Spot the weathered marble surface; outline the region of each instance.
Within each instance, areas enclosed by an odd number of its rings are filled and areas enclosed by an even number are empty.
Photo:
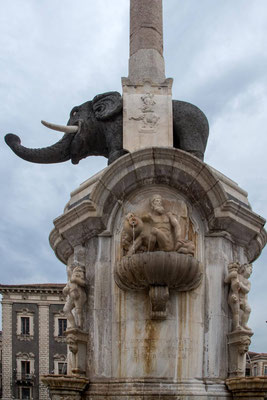
[[[81,246],[85,246],[86,274],[89,288],[84,328],[88,335],[86,375],[90,381],[86,395],[86,399],[109,399],[113,394],[118,400],[133,396],[150,399],[155,397],[183,399],[225,399],[231,397],[224,384],[229,372],[229,364],[227,348],[227,336],[231,331],[231,312],[228,305],[228,289],[224,282],[228,264],[236,260],[243,264],[252,262],[259,254],[266,242],[266,233],[263,228],[265,221],[251,210],[245,192],[230,180],[189,154],[182,151],[166,148],[142,149],[123,157],[74,191],[63,215],[54,221],[55,227],[50,237],[51,244],[59,258],[69,266],[80,257]],[[135,212],[147,197],[157,193],[172,202],[182,201],[186,203],[197,239],[195,256],[203,265],[203,280],[197,288],[191,291],[177,293],[171,290],[167,307],[167,317],[164,321],[151,320],[149,295],[144,292],[122,291],[116,284],[114,278],[114,268],[121,254],[121,236],[125,214],[129,211]]]
[[[122,79],[123,95],[123,148],[130,152],[138,150],[141,148],[153,146],[173,146],[173,124],[172,101],[172,79],[165,80],[160,84],[154,84],[149,78],[144,82],[141,80],[137,83],[125,78]]]

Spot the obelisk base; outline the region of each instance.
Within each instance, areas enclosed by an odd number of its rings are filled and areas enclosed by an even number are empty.
[[[125,150],[132,152],[142,148],[154,146],[169,147],[173,147],[173,133],[172,110],[172,79],[167,79],[160,84],[152,83],[149,79],[137,84],[126,78],[122,78],[123,96],[123,146]]]

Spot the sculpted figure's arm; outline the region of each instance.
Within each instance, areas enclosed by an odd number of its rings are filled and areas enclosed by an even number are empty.
[[[245,294],[249,293],[249,292],[251,288],[251,284],[247,279],[246,282],[242,281],[244,282],[240,282],[240,290]]]
[[[148,222],[148,223],[152,220],[152,216],[151,213],[146,214],[142,215],[142,216],[141,218],[143,222]]]
[[[174,229],[175,238],[175,242],[180,239],[181,239],[181,227],[177,219],[176,215],[171,213],[172,212],[168,212],[167,214],[169,218],[171,224]]]
[[[234,271],[233,271],[229,273],[228,274],[225,278],[224,282],[227,284],[231,282],[233,279],[237,279],[237,273]]]
[[[63,289],[63,293],[66,297],[69,293],[69,282]]]
[[[86,285],[86,283],[84,279],[77,277],[71,279],[71,283],[75,283],[80,286],[85,287]]]

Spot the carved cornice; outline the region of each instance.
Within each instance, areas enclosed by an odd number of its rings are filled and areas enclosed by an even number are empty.
[[[58,294],[62,295],[62,291],[65,285],[66,284],[28,284],[26,285],[0,285],[0,293],[5,294],[19,293],[28,294]],[[24,310],[20,310],[17,312],[21,312]],[[29,295],[29,301],[31,300]]]
[[[206,225],[206,235],[227,232],[234,242],[244,247],[247,253],[249,262],[254,261],[259,255],[267,240],[267,236],[264,227],[265,220],[252,211],[246,197],[246,192],[240,189],[238,185],[192,155],[179,149],[154,147],[155,148],[146,148],[126,155],[118,159],[95,178],[89,179],[84,186],[74,192],[65,213],[54,221],[55,227],[50,236],[50,243],[58,257],[65,265],[75,246],[83,244],[91,238],[98,235],[106,229],[111,229],[113,218],[112,211],[119,205],[135,190],[148,185],[164,184],[175,189],[190,202],[193,207],[197,209]],[[90,200],[87,199],[90,192]]]
[[[30,352],[30,353],[23,352],[19,352],[17,353],[16,354],[16,358],[21,359],[30,360],[35,358],[35,357],[34,353]]]
[[[66,391],[70,392],[70,391],[82,393],[85,389],[88,384],[89,384],[89,380],[86,378],[81,378],[73,376],[63,375],[65,376],[59,375],[61,376],[53,375],[43,375],[45,376],[41,376],[41,380],[45,385],[49,387],[50,391],[54,392],[58,392],[59,396],[61,394],[63,395]]]

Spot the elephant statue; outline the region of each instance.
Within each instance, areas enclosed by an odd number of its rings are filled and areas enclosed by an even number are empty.
[[[123,147],[123,130],[122,96],[117,92],[107,92],[94,97],[92,101],[88,101],[72,109],[67,126],[57,125],[41,121],[44,125],[51,129],[65,132],[64,136],[56,143],[48,147],[35,149],[27,148],[21,145],[20,138],[16,135],[12,134],[8,134],[4,137],[6,142],[17,156],[27,161],[46,164],[63,162],[69,160],[74,164],[78,164],[80,160],[92,155],[100,155],[108,158],[108,165],[128,152]],[[187,151],[203,160],[205,150],[209,131],[208,121],[204,114],[195,106],[189,103],[173,100],[173,119],[174,147]]]

